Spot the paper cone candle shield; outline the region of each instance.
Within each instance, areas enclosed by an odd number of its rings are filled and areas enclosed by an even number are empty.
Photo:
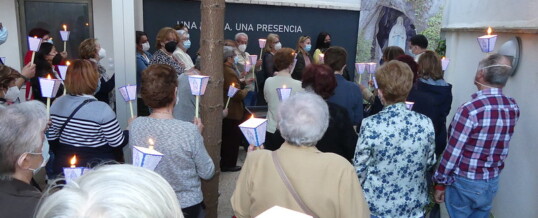
[[[496,43],[497,37],[496,35],[488,35],[484,36],[478,37],[478,42],[481,49],[483,53],[489,53],[493,51]]]
[[[405,100],[406,107],[408,110],[412,110],[413,106],[414,106],[414,102],[406,101]]]
[[[248,60],[246,60],[245,63],[245,72],[249,72],[252,66],[251,62]]]
[[[208,76],[195,75],[192,75],[188,76],[188,77],[192,95],[196,95],[199,96],[204,94],[210,77]]]
[[[265,47],[266,43],[266,39],[259,39],[259,45],[260,49],[263,49]]]
[[[68,66],[66,65],[58,65],[57,68],[58,66],[58,70],[60,74],[61,79],[64,80],[65,80]]]
[[[370,74],[374,74],[376,69],[377,65],[376,63],[368,63],[368,69]]]
[[[0,57],[1,62],[5,64],[6,64],[6,57]]]
[[[40,77],[39,79],[41,92],[43,97],[49,98],[53,98],[57,96],[56,95],[61,84],[61,80],[59,79],[52,79],[44,78]]]
[[[312,216],[292,210],[278,206],[275,206],[271,208],[256,216],[256,218],[273,218],[277,217],[296,218],[312,218]]]
[[[276,88],[276,89],[280,102],[284,101],[290,97],[292,92],[292,88],[286,88],[285,86],[282,88]]]
[[[450,60],[447,58],[443,57],[441,60],[442,65],[442,69],[444,72],[447,68],[449,64]]]
[[[125,86],[118,88],[122,96],[126,102],[136,100],[136,92],[137,86],[135,85],[128,85],[126,86]]]
[[[64,167],[63,170],[64,175],[66,182],[67,183],[68,183],[78,178],[84,174],[88,169],[84,167],[76,167],[76,165],[77,159],[75,154],[70,160],[71,167]]]
[[[231,87],[229,87],[227,96],[230,98],[231,98],[240,90],[232,85],[229,86]]]
[[[249,58],[251,65],[255,65],[258,57],[257,55],[250,55]]]
[[[62,41],[67,41],[69,40],[70,32],[71,31],[60,31],[60,36],[61,34]]]
[[[163,154],[153,149],[143,147],[135,146],[133,148],[133,165],[136,166],[142,167],[147,169],[154,170],[161,160],[163,156]]]
[[[41,38],[33,37],[28,37],[29,50],[36,52],[39,50],[41,43],[42,39]]]
[[[363,74],[365,70],[366,66],[366,64],[364,63],[355,63],[356,70],[358,74]]]
[[[258,146],[262,145],[265,141],[265,140],[267,121],[266,119],[256,118],[251,118],[239,125],[240,128],[243,134],[247,140],[251,145]]]

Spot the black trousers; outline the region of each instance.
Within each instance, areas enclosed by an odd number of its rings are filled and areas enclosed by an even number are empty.
[[[242,142],[242,134],[239,125],[242,122],[239,120],[234,120],[225,118],[223,119],[222,132],[221,157],[220,164],[221,168],[224,167],[235,167],[237,162],[239,148]]]
[[[203,205],[202,207],[203,202],[186,208],[183,208],[181,209],[183,213],[185,218],[196,218],[200,217],[201,214],[203,209]]]

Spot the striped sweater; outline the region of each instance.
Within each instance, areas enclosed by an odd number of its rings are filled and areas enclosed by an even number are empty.
[[[81,108],[73,117],[65,127],[60,137],[59,130],[66,120],[77,107],[85,100],[89,98],[93,98],[93,96],[78,96],[64,95],[56,100],[50,109],[52,124],[48,130],[48,140],[55,140],[59,138],[60,143],[76,147],[97,147],[107,145],[113,147],[117,147],[125,144],[124,142],[125,138],[120,127],[115,114],[112,110],[106,103],[97,101],[88,103]]]

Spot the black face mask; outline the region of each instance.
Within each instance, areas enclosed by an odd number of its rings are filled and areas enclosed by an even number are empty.
[[[331,42],[323,42],[323,47],[325,48],[329,48],[331,46]]]
[[[177,46],[177,42],[173,41],[171,41],[165,44],[165,50],[170,53],[173,53],[175,50]]]

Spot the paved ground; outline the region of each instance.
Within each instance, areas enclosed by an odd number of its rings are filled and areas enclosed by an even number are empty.
[[[230,199],[234,190],[235,190],[236,181],[239,175],[240,171],[236,172],[224,172],[220,174],[219,190],[220,194],[219,200],[218,217],[221,218],[229,218],[233,216],[233,210],[231,206]],[[241,148],[239,154],[238,165],[243,165],[246,156],[246,152]]]

